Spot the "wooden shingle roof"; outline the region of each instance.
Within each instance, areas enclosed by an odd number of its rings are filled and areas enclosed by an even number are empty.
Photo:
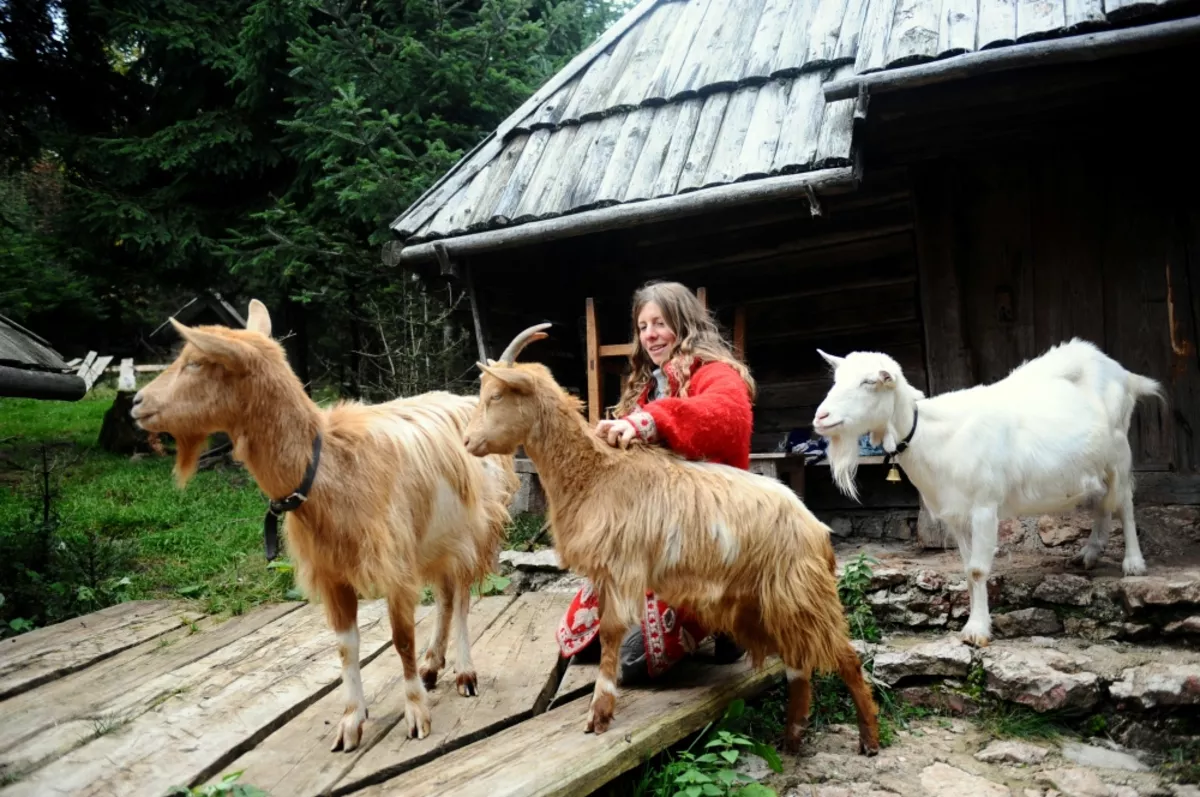
[[[612,206],[674,196],[728,184],[850,165],[855,99],[828,100],[821,87],[860,75],[1038,39],[1066,36],[1118,24],[1158,8],[1158,0],[644,0],[538,92],[391,225],[406,246]]]

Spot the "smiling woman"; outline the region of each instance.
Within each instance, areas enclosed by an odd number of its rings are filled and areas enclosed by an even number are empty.
[[[756,385],[746,366],[738,360],[703,305],[689,288],[677,282],[650,282],[635,293],[633,301],[634,345],[630,358],[631,374],[617,408],[618,419],[599,422],[594,433],[610,445],[625,448],[636,438],[643,443],[661,445],[690,460],[716,462],[748,470],[753,419],[751,406]],[[691,652],[707,633],[684,607],[672,607],[648,594],[642,624],[629,632],[622,645],[620,678],[623,683],[660,674]],[[557,634],[564,657],[594,650],[598,629],[598,602],[590,585],[584,585],[569,608]],[[717,661],[735,661],[742,653],[725,637],[717,637]]]

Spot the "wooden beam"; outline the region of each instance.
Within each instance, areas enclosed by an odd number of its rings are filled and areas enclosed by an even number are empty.
[[[823,88],[826,102],[856,98],[863,87],[870,94],[900,91],[1004,71],[1069,63],[1081,63],[1187,44],[1200,39],[1200,18],[1192,17],[1154,24],[982,50],[909,67],[890,69],[826,83]]]
[[[87,393],[87,386],[83,379],[77,375],[24,369],[0,365],[0,397],[16,397],[49,400],[77,401]]]
[[[857,185],[852,168],[834,168],[796,175],[790,175],[754,180],[700,190],[681,195],[619,205],[522,224],[512,227],[441,239],[452,256],[461,256],[648,224],[711,212],[754,202],[777,200],[792,196],[807,197],[809,187],[818,192],[841,192],[853,190]],[[433,242],[407,246],[400,254],[400,262],[406,265],[435,258]]]
[[[602,399],[602,372],[600,366],[601,353],[599,344],[598,331],[594,300],[589,296],[586,300],[586,308],[587,386],[588,396],[587,400],[589,423],[594,426],[599,422],[601,414],[600,410]]]
[[[706,310],[708,309],[707,298],[707,293],[706,288],[702,286],[697,289],[697,297],[702,307]]]
[[[614,357],[628,357],[632,355],[634,347],[632,343],[627,343],[623,344],[612,344],[599,346],[599,355],[601,358]]]

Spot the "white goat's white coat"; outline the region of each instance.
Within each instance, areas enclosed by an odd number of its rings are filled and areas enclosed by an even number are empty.
[[[967,642],[985,646],[991,636],[986,587],[997,543],[998,521],[1024,515],[1061,513],[1082,506],[1093,510],[1093,532],[1077,560],[1092,568],[1107,543],[1113,513],[1120,511],[1125,541],[1124,574],[1141,576],[1145,571],[1133,513],[1132,457],[1127,434],[1138,399],[1153,394],[1165,401],[1159,382],[1130,372],[1089,342],[1075,339],[1023,364],[998,382],[928,398],[907,383],[896,360],[877,352],[856,352],[842,358],[819,352],[834,368],[834,384],[814,417],[814,430],[829,439],[829,460],[841,491],[857,498],[854,482],[858,461],[858,438],[868,433],[890,453],[912,431],[916,409],[917,429],[908,447],[895,460],[920,492],[930,514],[944,523],[956,539],[970,581],[971,611],[962,635]]]

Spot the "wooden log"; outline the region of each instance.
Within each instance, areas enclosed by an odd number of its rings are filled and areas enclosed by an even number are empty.
[[[475,207],[467,222],[467,228],[473,230],[485,228],[495,215],[496,208],[529,139],[529,135],[521,134],[513,137],[490,164],[483,191],[476,201]]]
[[[484,326],[482,310],[476,294],[471,265],[466,263],[463,268],[474,330],[480,362],[487,363],[489,359],[487,351],[488,336]]]
[[[803,60],[806,69],[833,64],[838,58],[838,38],[843,27],[848,0],[818,0],[814,14],[809,25],[806,52]]]
[[[734,351],[739,360],[745,361],[746,319],[746,309],[744,305],[737,305],[734,312],[733,341]]]
[[[945,60],[829,82],[824,87],[825,99],[831,101],[856,97],[860,86],[865,86],[871,94],[899,91],[1003,71],[1071,63],[1086,63],[1108,58],[1187,44],[1200,39],[1200,18],[1193,17],[1130,28],[1074,36],[1069,38],[1020,44],[1009,47],[969,53]]]
[[[734,182],[739,177],[740,161],[744,144],[760,91],[759,86],[750,86],[737,90],[732,94],[721,124],[720,132],[717,136],[700,185],[716,185]],[[769,154],[763,166],[749,168],[760,174],[765,174],[769,168],[771,160]]]
[[[980,0],[978,15],[978,27],[976,33],[975,50],[982,50],[993,47],[1007,47],[1015,42],[1016,34],[1016,0]]]
[[[569,182],[573,183],[578,174],[574,169],[564,169],[566,154],[580,129],[578,125],[552,131],[544,150],[515,210],[508,217],[511,223],[518,224],[540,218],[550,210],[542,200],[557,193],[561,196],[568,195],[563,183]]]
[[[782,123],[787,101],[787,86],[783,81],[769,80],[759,88],[743,138],[741,150],[731,172],[735,178],[764,177],[771,173],[773,161],[779,140],[783,132]]]
[[[673,104],[680,108],[667,150],[650,192],[650,198],[668,197],[676,194],[679,178],[686,162],[693,138],[705,101],[700,98],[691,98]]]
[[[745,78],[771,75],[782,37],[788,34],[785,25],[787,16],[794,3],[790,0],[767,0],[758,19],[756,28],[750,39],[750,44],[745,67]]]
[[[543,129],[532,133],[522,149],[519,159],[511,175],[492,212],[492,221],[506,224],[516,213],[532,178],[541,162],[543,153],[553,133],[548,130]],[[404,261],[404,252],[401,252],[401,261]]]
[[[695,37],[710,7],[715,7],[714,15],[722,13],[722,6],[719,0],[692,0],[675,7],[680,13],[663,47],[662,56],[652,76],[647,84],[646,99],[669,100],[672,96],[672,89],[685,65]]]
[[[808,29],[818,0],[793,0],[783,23],[783,31],[770,74],[774,77],[787,77],[796,75],[804,65],[803,60],[807,51]]]
[[[636,31],[637,42],[624,67],[613,83],[609,84],[611,88],[603,102],[605,109],[638,107],[648,98],[649,85],[664,55],[664,51],[670,40],[669,35],[684,12],[679,5],[660,4],[641,22]]]
[[[204,617],[188,625],[182,625],[68,675],[6,700],[3,705],[5,722],[0,723],[0,771],[11,777],[26,773],[79,747],[110,725],[109,731],[153,708],[162,695],[146,694],[144,703],[132,704],[123,698],[148,682],[206,657],[305,605],[300,602],[264,605],[244,615],[231,618]]]
[[[89,797],[113,794],[159,796],[175,785],[200,783],[225,770],[226,766],[309,705],[338,687],[340,669],[333,632],[328,627],[321,606],[305,606],[195,662],[146,681],[103,707],[105,714],[124,717],[148,705],[153,709],[136,715],[116,731],[97,736],[9,787],[12,797],[61,793]],[[368,662],[391,647],[391,631],[386,615],[386,600],[359,604],[359,622],[362,661]],[[418,607],[418,615],[423,619],[430,607]]]
[[[589,68],[575,80],[578,84],[560,120],[560,124],[576,124],[588,121],[598,121],[602,115],[603,92],[608,88],[602,83],[606,72],[606,63],[611,57],[609,53],[603,53],[594,60]]]
[[[838,33],[837,47],[834,58],[838,61],[854,61],[857,55],[860,38],[860,33],[863,27],[863,15],[866,11],[869,0],[848,0],[840,29]]]
[[[895,14],[897,0],[867,0],[867,10],[859,40],[855,68],[856,73],[863,74],[882,69],[886,66],[886,61],[889,37]],[[857,91],[847,96],[857,96]],[[848,97],[837,97],[842,100]],[[829,96],[826,90],[827,101]]]
[[[520,225],[512,229],[496,230],[467,235],[445,241],[448,251],[455,257],[581,235],[589,233],[650,224],[669,219],[686,217],[753,202],[764,202],[805,195],[809,185],[820,195],[851,190],[856,183],[852,168],[836,168],[796,175],[789,175],[712,188],[692,193],[584,212],[568,216]],[[399,258],[405,264],[434,259],[432,244],[420,244],[405,248]]]
[[[1096,26],[1103,25],[1106,20],[1103,0],[1065,0],[1065,21],[1069,30],[1077,30],[1085,26]]]
[[[614,147],[611,158],[605,166],[604,175],[593,201],[602,203],[614,203],[622,201],[646,139],[653,118],[656,112],[653,108],[646,107],[637,109],[626,115]],[[556,168],[562,169],[562,164],[556,164]]]
[[[588,150],[579,168],[579,176],[571,193],[567,205],[571,208],[585,207],[594,204],[607,168],[618,142],[618,137],[625,118],[620,114],[607,117],[598,123]]]
[[[197,620],[204,614],[193,611],[183,601],[129,601],[83,616],[49,626],[0,642],[0,699],[6,699],[89,666],[187,623]]]
[[[624,202],[655,198],[656,194],[654,188],[670,149],[682,107],[682,103],[672,103],[655,109],[642,147],[628,182],[624,195]],[[568,159],[566,163],[582,162]]]
[[[826,103],[817,139],[813,165],[824,166],[846,163],[850,158],[854,126],[853,121],[856,105],[855,101],[848,100]],[[849,64],[834,69],[835,75],[849,74],[853,69]]]
[[[778,143],[771,167],[773,174],[806,168],[814,162],[821,121],[825,111],[821,96],[822,72],[809,72],[792,80],[780,129],[786,132]]]
[[[701,67],[694,87],[702,93],[731,90],[748,76],[746,70],[749,52],[764,5],[764,0],[724,0],[724,25],[719,34],[712,39],[701,63]]]
[[[71,374],[37,371],[0,365],[0,396],[49,400],[77,401],[87,393],[87,386],[81,377]]]
[[[772,657],[761,671],[753,671],[746,660],[721,667],[686,661],[672,675],[672,689],[624,689],[618,701],[614,722],[608,732],[599,736],[582,732],[591,696],[585,696],[410,771],[394,779],[357,792],[365,797],[399,794],[414,797],[453,794],[457,797],[566,797],[591,793],[618,775],[644,762],[648,757],[719,718],[733,699],[753,697],[779,681],[783,667]],[[528,751],[538,750],[536,767],[529,764]]]
[[[361,670],[363,686],[370,710],[358,755],[329,753],[332,734],[331,721],[340,717],[345,699],[340,688],[326,694],[242,756],[227,766],[228,771],[244,771],[241,781],[255,785],[273,795],[314,796],[342,790],[348,782],[380,767],[365,761],[369,750],[383,746],[397,754],[388,764],[396,766],[416,756],[425,757],[445,748],[448,742],[479,728],[463,726],[463,709],[481,702],[495,704],[509,698],[487,682],[496,680],[495,664],[481,643],[503,612],[513,607],[514,596],[501,595],[473,599],[468,621],[473,659],[480,682],[480,696],[465,699],[456,692],[453,662],[455,647],[452,640],[448,648],[448,661],[429,697],[432,724],[431,735],[422,741],[408,740],[404,716],[405,696],[403,670],[396,654],[389,650]],[[422,623],[423,634],[428,635],[432,619]],[[214,774],[213,781],[219,780],[223,772]],[[420,638],[417,645],[423,646],[426,639]],[[451,627],[451,641],[457,632]]]

